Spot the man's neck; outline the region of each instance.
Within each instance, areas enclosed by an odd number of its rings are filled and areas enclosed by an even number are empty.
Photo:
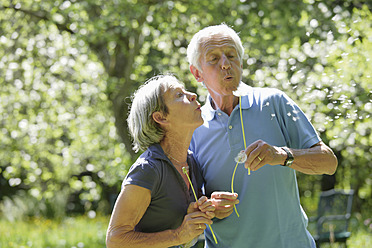
[[[235,107],[239,102],[239,98],[237,96],[231,95],[230,96],[226,96],[220,97],[221,96],[214,97],[212,96],[211,104],[214,109],[220,108],[219,109],[229,115],[229,117]]]

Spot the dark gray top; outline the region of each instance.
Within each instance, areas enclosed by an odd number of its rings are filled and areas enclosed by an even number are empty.
[[[131,167],[126,177],[123,182],[123,185],[131,184],[143,187],[151,191],[151,202],[142,218],[135,228],[135,231],[146,232],[146,233],[157,232],[169,229],[175,229],[180,226],[187,211],[189,204],[195,201],[193,193],[191,189],[189,190],[182,177],[167,157],[159,144],[154,144],[147,149],[137,160]],[[200,198],[202,180],[200,174],[197,173],[197,166],[190,150],[187,159],[190,170],[190,176],[195,190]]]

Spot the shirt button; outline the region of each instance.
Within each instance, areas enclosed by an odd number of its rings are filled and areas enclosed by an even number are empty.
[[[218,113],[218,116],[221,116],[221,113]]]
[[[229,125],[229,129],[231,130],[233,128],[232,125]]]

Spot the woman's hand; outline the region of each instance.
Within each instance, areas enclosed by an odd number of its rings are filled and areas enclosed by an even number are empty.
[[[215,217],[214,212],[215,208],[212,203],[212,201],[205,196],[201,196],[197,202],[191,202],[187,210],[187,214],[184,218],[183,222],[180,227],[176,229],[178,237],[180,238],[180,242],[186,243],[203,233],[206,228],[206,224],[212,225],[213,221],[211,219]]]
[[[197,211],[189,213],[184,217],[184,219],[180,227],[179,227],[175,230],[178,237],[180,243],[186,243],[203,233],[206,228],[206,224],[210,225],[214,222],[211,219],[210,215],[201,211]],[[213,215],[212,219],[214,217],[214,213]],[[193,205],[193,203],[189,205]]]
[[[200,211],[207,214],[209,217],[211,219],[215,217],[214,210],[215,212],[215,207],[210,199],[209,199],[205,196],[203,196],[199,198],[197,202],[194,202],[190,204],[188,208],[187,213],[191,213],[195,212]]]

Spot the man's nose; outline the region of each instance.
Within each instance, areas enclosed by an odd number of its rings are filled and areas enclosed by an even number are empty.
[[[221,68],[224,70],[230,69],[231,68],[231,64],[229,60],[226,55],[222,55],[221,60],[222,58],[221,64]]]

